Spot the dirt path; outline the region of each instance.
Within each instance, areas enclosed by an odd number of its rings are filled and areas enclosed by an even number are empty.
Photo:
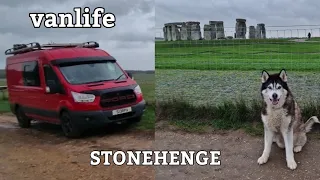
[[[154,179],[154,168],[150,166],[143,167],[125,166],[109,166],[99,165],[95,167],[90,166],[90,152],[94,150],[118,150],[151,149],[154,137],[154,133],[139,133],[121,129],[114,128],[105,130],[100,132],[93,132],[83,139],[71,140],[64,137],[59,126],[44,124],[36,124],[30,129],[21,129],[17,127],[16,119],[11,116],[0,116],[0,180],[19,180],[23,179],[30,180],[54,180],[75,179],[79,180],[84,179],[101,179],[105,180],[118,179],[142,180]]]
[[[24,179],[35,180],[46,179],[51,180],[75,179],[79,180],[84,179],[105,179],[109,180],[114,179],[129,180],[141,179],[145,180],[152,179],[162,180],[173,179],[197,180],[226,179],[292,179],[311,180],[320,179],[320,170],[319,166],[320,162],[320,139],[309,135],[309,140],[304,150],[295,156],[298,163],[298,168],[293,172],[286,167],[284,151],[273,145],[272,153],[269,162],[262,166],[257,166],[257,159],[261,154],[263,146],[262,138],[253,137],[239,131],[219,135],[210,133],[204,134],[196,134],[158,130],[155,135],[156,142],[153,144],[153,133],[139,133],[126,130],[120,130],[116,128],[105,130],[110,133],[97,132],[90,134],[86,137],[82,139],[72,140],[68,139],[63,136],[59,127],[46,124],[36,124],[30,129],[22,129],[18,128],[14,117],[10,116],[0,116],[0,180],[17,180]],[[156,166],[155,168],[150,166],[143,167],[125,166],[106,166],[100,165],[96,167],[90,167],[90,152],[93,150],[136,150],[151,149],[153,145],[154,149],[165,150],[221,150],[221,166]]]
[[[221,150],[221,166],[158,166],[155,168],[157,180],[180,179],[188,180],[237,179],[250,179],[255,180],[259,179],[272,180],[288,179],[303,180],[311,180],[320,179],[320,139],[315,137],[310,137],[307,144],[301,153],[294,155],[298,164],[298,168],[294,171],[289,170],[286,166],[284,150],[280,149],[274,145],[271,154],[269,161],[265,165],[259,166],[256,161],[261,154],[263,149],[263,139],[261,138],[250,136],[240,131],[236,132],[232,132],[224,135],[210,134],[194,134],[179,132],[159,131],[157,130],[155,134],[155,148],[162,150]]]

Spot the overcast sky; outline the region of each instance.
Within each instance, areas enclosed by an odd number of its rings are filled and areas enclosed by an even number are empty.
[[[0,43],[0,57],[2,60],[0,63],[0,68],[4,68],[5,64],[5,58],[4,51],[9,48],[15,43],[28,43],[36,41],[43,43],[48,43],[52,41],[56,43],[79,42],[90,41],[92,40],[100,43],[100,48],[105,50],[115,57],[124,69],[135,70],[154,70],[154,24],[155,14],[154,1],[150,0],[39,0],[11,0],[6,1],[2,0],[0,3]],[[48,29],[43,27],[38,29],[34,29],[28,14],[31,12],[45,12],[62,13],[73,12],[73,7],[90,7],[91,13],[95,7],[104,7],[106,11],[114,13],[116,17],[116,26],[111,29],[104,28],[96,29]]]
[[[156,36],[163,37],[162,28],[164,23],[170,22],[199,21],[201,24],[201,28],[211,20],[219,20],[224,21],[224,27],[233,27],[225,29],[227,35],[233,35],[236,21],[235,18],[243,18],[247,19],[247,26],[252,25],[256,26],[257,23],[264,23],[268,26],[280,26],[303,25],[311,25],[315,24],[319,26],[320,22],[319,18],[320,16],[320,0],[200,0],[196,1],[186,0],[156,0]],[[320,26],[315,27],[287,27],[283,28],[277,27],[272,28],[270,27],[266,27],[267,31],[267,35],[271,33],[273,37],[278,36],[291,36],[291,31],[293,36],[305,36],[305,29],[310,32],[312,28],[313,35],[320,36]],[[277,34],[277,30],[281,30]],[[286,32],[282,30],[287,29]]]

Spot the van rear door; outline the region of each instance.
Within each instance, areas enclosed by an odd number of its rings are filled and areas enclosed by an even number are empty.
[[[38,119],[42,117],[43,113],[42,109],[43,105],[44,104],[42,99],[41,98],[44,91],[43,87],[41,85],[41,77],[40,68],[41,64],[38,60],[34,60],[32,61],[26,61],[22,63],[22,70],[23,86],[21,87],[23,91],[18,91],[20,92],[16,95],[20,98],[19,103],[23,108],[24,112],[29,116],[33,117],[34,119]]]

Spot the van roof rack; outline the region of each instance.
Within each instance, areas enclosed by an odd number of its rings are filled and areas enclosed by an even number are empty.
[[[87,41],[89,42],[79,43],[55,43],[45,44],[39,45],[41,44],[37,42],[33,42],[28,44],[15,44],[14,43],[13,48],[8,49],[5,51],[5,55],[15,55],[24,53],[32,51],[48,49],[59,48],[70,48],[74,47],[89,48],[98,48],[100,44],[94,41]]]

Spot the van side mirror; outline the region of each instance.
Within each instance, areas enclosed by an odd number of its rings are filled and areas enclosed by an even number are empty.
[[[128,76],[132,79],[133,78],[132,73],[128,72],[127,71]]]
[[[51,80],[50,79],[47,83],[46,89],[46,93],[51,94],[61,93],[62,90],[60,86],[53,81]]]

